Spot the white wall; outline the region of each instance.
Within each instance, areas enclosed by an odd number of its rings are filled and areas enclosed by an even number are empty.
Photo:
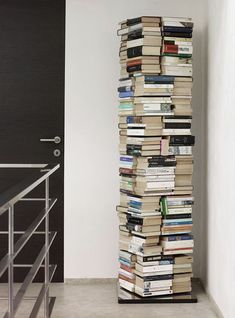
[[[118,22],[126,18],[144,15],[191,16],[195,21],[194,44],[194,117],[193,130],[197,137],[197,145],[195,151],[195,181],[196,187],[195,194],[197,202],[194,213],[196,245],[195,258],[195,275],[198,275],[200,266],[199,249],[201,204],[200,197],[202,179],[201,174],[202,121],[201,121],[203,97],[202,82],[204,30],[203,0],[144,0],[67,0],[66,37],[66,135],[65,158],[65,278],[102,277],[115,277],[117,273],[118,231],[118,222],[115,211],[115,206],[119,201],[118,182],[118,141],[117,118],[117,95],[116,90],[119,73],[119,63],[118,58],[119,40],[116,34]]]
[[[207,180],[207,200],[203,201],[208,213],[204,215],[203,224],[204,224],[203,233],[204,237],[207,242],[202,255],[205,265],[202,269],[202,275],[208,291],[219,307],[225,318],[235,318],[235,303],[234,299],[235,281],[235,255],[234,251],[235,233],[234,226],[235,222],[234,201],[234,191],[235,167],[234,163],[235,155],[235,98],[234,91],[235,83],[234,79],[235,69],[235,62],[234,55],[235,41],[234,20],[235,4],[234,0],[210,0],[208,10],[208,94],[207,129],[206,133],[208,137],[207,155],[207,174],[204,175]]]

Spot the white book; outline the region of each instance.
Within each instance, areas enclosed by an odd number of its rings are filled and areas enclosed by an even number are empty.
[[[156,275],[172,275],[173,273],[173,269],[166,271],[158,272],[155,274],[152,273],[154,272],[143,273],[136,270],[134,270],[134,273],[140,277],[148,277]],[[155,255],[157,254],[152,254]],[[142,256],[141,254],[140,256]]]
[[[142,103],[147,105],[148,104],[156,103],[157,104],[167,104],[167,103],[171,104],[172,102],[171,98],[169,97],[150,97],[152,98],[146,97],[137,97],[135,98],[134,99],[134,103]]]
[[[131,279],[135,278],[135,274],[132,273],[124,270],[121,268],[119,268],[119,274],[120,274],[126,277]]]
[[[192,264],[191,263],[189,264],[174,264],[173,267],[174,269],[185,268],[189,269],[192,268]]]
[[[163,26],[172,27],[188,27],[183,24],[183,23],[187,22],[185,21],[163,21]],[[188,23],[190,22],[191,24],[191,21],[187,21]]]
[[[167,255],[182,254],[182,253],[185,254],[191,254],[193,253],[193,249],[187,249],[186,251],[182,249],[176,250],[175,249],[173,250],[164,251],[164,253],[162,254]]]
[[[172,40],[170,41],[174,41],[174,45],[183,46],[192,46],[192,42],[187,42],[176,40]],[[164,40],[166,40],[165,37]]]
[[[150,39],[148,38],[141,38],[127,41],[127,48],[131,48],[133,47],[147,45],[152,45],[161,46],[161,38],[160,36],[158,37],[155,36]]]
[[[163,189],[161,188],[165,189],[165,188],[167,189],[174,188],[175,184],[175,182],[173,181],[171,182],[147,182],[147,189]]]
[[[144,84],[143,87],[146,88],[174,88],[174,85],[172,84]]]
[[[172,76],[192,76],[193,74],[192,69],[175,70],[171,69],[172,70],[162,69],[162,73],[163,75]]]
[[[179,196],[177,197],[167,197],[167,201],[170,202],[175,202],[179,201],[177,202],[186,201],[194,201],[194,197],[192,196]]]
[[[147,176],[159,174],[164,175],[170,175],[175,173],[175,167],[152,167],[154,168],[149,168],[145,169],[145,175]],[[137,168],[137,172],[138,174],[138,170]]]
[[[161,241],[161,245],[166,249],[177,248],[181,248],[181,247],[183,248],[194,247],[194,241],[192,240],[180,240],[178,241]]]
[[[119,81],[119,87],[124,87],[129,86],[130,88],[133,84],[133,80],[131,79],[127,79],[129,80],[125,80]]]
[[[142,272],[145,273],[151,273],[156,272],[169,271],[173,270],[173,264],[168,264],[170,265],[165,265],[149,266],[143,266],[142,268]]]
[[[157,280],[155,281],[145,281],[144,284],[144,289],[160,288],[163,287],[171,287],[172,285],[172,280]]]
[[[162,21],[165,22],[192,22],[192,18],[188,17],[162,17]]]
[[[163,136],[168,135],[191,135],[191,129],[182,129],[168,128],[164,128],[162,131],[162,135],[165,135]]]
[[[137,112],[136,111],[137,115],[154,116],[168,116],[172,115],[173,117],[174,113],[175,112],[165,112],[156,110],[156,111],[151,110],[147,110],[143,113],[144,112]]]
[[[189,55],[193,54],[193,46],[191,45],[180,45],[182,44],[178,45],[178,49],[177,54],[191,54]]]
[[[133,236],[131,240],[131,244],[135,244],[141,246],[143,246],[144,242],[145,244],[145,239],[144,238],[136,237],[138,236]]]
[[[159,175],[145,176],[144,179],[148,182],[152,182],[156,181],[154,182],[167,181],[174,181],[175,177],[175,175],[171,175],[169,174],[167,175]],[[140,180],[138,176],[137,176],[136,180],[138,181],[139,180],[141,181],[143,178],[142,176]]]
[[[168,123],[191,123],[192,121],[192,119],[188,118],[190,119],[185,119],[169,118],[163,118],[163,122]]]
[[[192,44],[192,38],[188,38],[172,37],[165,36],[163,37],[165,41],[173,41],[184,42]]]
[[[120,287],[121,287],[130,291],[133,292],[135,291],[135,285],[132,283],[131,283],[119,278],[119,283]]]
[[[166,214],[183,214],[192,213],[192,207],[188,206],[190,207],[173,208],[168,208],[168,213]]]
[[[158,233],[157,231],[151,232],[141,233],[143,232],[137,232],[132,230],[131,233],[134,234],[144,237],[160,236],[161,232],[159,231]],[[145,213],[147,214],[143,214],[143,216],[156,216],[154,215],[149,214]]]
[[[148,27],[143,25],[145,24],[139,23],[138,24],[134,24],[129,26],[129,32],[132,31],[144,28],[145,31],[150,30],[148,31],[152,31],[161,32],[161,28],[156,26],[157,27]]]
[[[192,146],[170,146],[168,149],[169,154],[176,155],[191,155],[192,153]]]
[[[171,290],[162,290],[151,292],[146,292],[142,289],[137,286],[135,286],[135,292],[140,295],[144,297],[153,296],[157,296],[171,294],[174,292]]]

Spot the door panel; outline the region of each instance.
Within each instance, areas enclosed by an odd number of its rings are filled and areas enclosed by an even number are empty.
[[[57,197],[58,201],[50,215],[50,229],[59,231],[51,251],[51,263],[57,263],[58,267],[53,281],[63,281],[63,265],[64,253],[63,249],[64,205],[63,201],[64,181],[64,63],[65,37],[65,0],[0,0],[0,107],[1,111],[0,122],[0,163],[61,163],[61,168],[50,179],[50,191],[51,197]],[[16,230],[24,230],[30,222],[41,210],[41,203],[22,202],[16,205]],[[35,235],[32,242],[28,243],[22,253],[17,259],[17,263],[32,263],[43,242],[42,237]],[[1,236],[0,257],[7,251],[7,237]],[[15,269],[15,277],[17,281],[21,281],[28,269]],[[58,144],[50,142],[41,142],[40,138],[53,138],[60,135],[62,141]],[[32,196],[43,196],[44,190],[43,184],[30,195]],[[5,215],[0,220],[0,230],[6,230],[7,222]],[[58,158],[53,155],[54,149],[58,149],[62,152]],[[8,177],[12,180],[19,178],[12,174]],[[27,173],[27,168],[21,171],[22,177]],[[44,277],[40,272],[36,280],[40,280]],[[0,175],[0,189],[3,181]]]

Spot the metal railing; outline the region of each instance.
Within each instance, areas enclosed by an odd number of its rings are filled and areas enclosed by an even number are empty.
[[[14,318],[23,299],[36,299],[32,309],[28,317],[31,318],[37,317],[42,304],[44,300],[44,318],[50,318],[55,301],[55,297],[50,297],[49,292],[49,286],[54,274],[56,270],[56,265],[49,265],[49,251],[57,233],[49,230],[49,214],[58,199],[51,199],[49,195],[49,178],[55,171],[59,169],[60,165],[37,165],[36,172],[9,189],[0,196],[0,216],[8,211],[8,231],[2,231],[0,234],[8,235],[8,253],[0,261],[0,278],[8,269],[8,296],[3,299],[8,300],[8,309],[3,318]],[[14,269],[15,267],[14,260],[32,236],[34,234],[41,234],[45,235],[45,243],[38,255],[35,261],[32,265],[17,265],[24,267],[31,267],[15,296],[14,293]],[[45,206],[25,231],[18,232],[14,231],[14,205],[19,201],[45,201]],[[44,268],[44,282],[41,287],[39,294],[35,297],[24,297],[28,288],[33,281],[40,268]],[[23,198],[30,192],[45,181],[45,198]],[[35,167],[34,165],[0,165],[0,168],[30,168]],[[36,231],[43,220],[45,224],[45,231]],[[14,234],[22,234],[14,245]]]

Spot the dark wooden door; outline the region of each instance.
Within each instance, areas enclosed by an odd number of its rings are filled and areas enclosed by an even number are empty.
[[[64,221],[63,217],[64,165],[64,68],[65,42],[65,0],[0,0],[0,163],[28,163],[32,164],[41,163],[61,163],[61,169],[50,179],[50,193],[52,197],[57,197],[58,201],[50,219],[51,229],[59,232],[52,248],[50,258],[52,264],[57,262],[58,266],[54,281],[63,281],[64,275],[63,265],[64,259],[64,243],[63,234]],[[15,215],[16,230],[21,231],[25,229],[42,207],[42,203],[22,203],[17,204]],[[21,264],[32,264],[43,242],[43,235],[35,235],[31,243],[27,244],[20,257],[17,258],[16,263]],[[7,251],[7,238],[3,234],[0,238],[0,257]],[[20,282],[29,268],[15,268],[15,279]],[[58,135],[62,140],[57,145],[53,142],[43,142],[39,139],[48,138],[53,138]],[[0,219],[0,230],[6,230],[6,215]],[[30,195],[38,197],[43,195],[44,188],[42,187]],[[62,153],[57,157],[53,154],[56,149]],[[14,179],[14,173],[10,172],[9,179]],[[41,280],[43,275],[39,273],[37,280]],[[27,170],[22,170],[22,176],[27,174]]]

